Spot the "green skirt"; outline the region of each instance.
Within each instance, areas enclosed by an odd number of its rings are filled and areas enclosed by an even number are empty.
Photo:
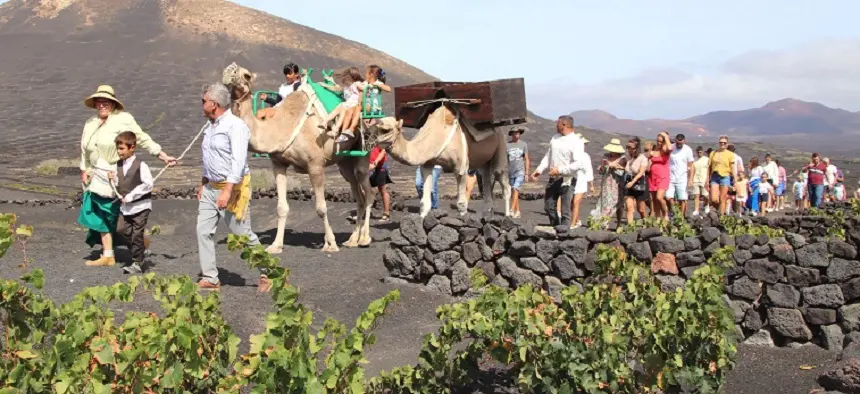
[[[78,223],[89,230],[87,235],[86,242],[90,247],[101,243],[101,233],[115,233],[119,212],[120,202],[115,199],[102,197],[87,191],[83,193],[81,210],[77,219]]]

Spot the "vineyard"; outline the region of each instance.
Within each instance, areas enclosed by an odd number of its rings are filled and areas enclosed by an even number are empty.
[[[662,292],[645,264],[636,261],[618,248],[600,248],[594,280],[583,288],[569,287],[556,299],[529,285],[510,290],[491,285],[478,269],[471,272],[472,287],[480,289],[477,297],[438,308],[439,331],[426,337],[417,362],[371,377],[365,374],[366,352],[376,341],[373,330],[400,295],[396,290],[371,303],[350,328],[333,319],[315,323],[313,312],[298,302],[298,290],[288,282],[290,272],[260,246],[248,247],[246,240],[231,236],[227,245],[252,267],[266,268],[273,283],[274,310],[265,316],[265,331],[246,339],[237,337],[223,319],[218,293],[200,294],[190,277],[147,275],[112,285],[87,288],[69,302],[58,306],[40,293],[44,280],[41,270],[33,270],[17,281],[0,281],[0,320],[4,329],[0,341],[0,393],[26,393],[237,392],[244,387],[259,393],[447,393],[470,388],[479,377],[495,371],[510,388],[525,392],[652,392],[696,388],[701,392],[716,392],[732,365],[735,352],[733,316],[722,300],[723,271],[732,264],[732,247],[719,251],[682,287],[671,293]],[[33,229],[16,225],[15,215],[3,215],[0,227],[0,257],[11,247],[25,248]],[[161,311],[130,312],[118,320],[111,308],[139,297],[151,297],[161,305]],[[238,354],[239,342],[247,340],[251,346],[248,354]]]

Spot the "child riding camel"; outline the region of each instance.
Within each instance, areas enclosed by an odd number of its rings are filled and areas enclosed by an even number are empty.
[[[337,132],[343,131],[339,140],[346,134],[353,137],[353,117],[356,115],[360,116],[360,102],[361,96],[359,88],[365,81],[357,67],[349,67],[340,74],[340,85],[333,86],[322,84],[326,89],[334,91],[342,90],[344,102],[340,103],[328,116],[324,121],[324,125],[328,125],[333,120],[337,118],[335,125],[330,130]]]
[[[283,67],[283,71],[286,82],[279,87],[278,94],[271,96],[264,93],[260,95],[260,99],[272,107],[266,108],[261,108],[257,113],[257,119],[265,119],[273,117],[275,113],[274,107],[278,107],[285,98],[297,90],[301,84],[301,77],[302,75],[299,67],[294,63],[289,63]]]
[[[358,127],[364,104],[363,95],[370,86],[374,86],[385,92],[392,92],[391,88],[385,84],[386,79],[384,70],[376,65],[369,65],[363,78],[356,67],[350,67],[341,73],[341,82],[345,88],[323,84],[325,88],[334,91],[342,90],[345,101],[333,110],[325,120],[321,127],[325,128],[330,122],[339,116],[338,120],[332,129],[336,133],[340,132],[336,140],[338,144],[338,151],[348,151],[354,144],[355,137],[354,130]],[[376,108],[364,108],[365,112]]]

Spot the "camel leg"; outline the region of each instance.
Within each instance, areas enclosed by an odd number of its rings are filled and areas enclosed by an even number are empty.
[[[484,217],[491,217],[494,212],[494,195],[493,188],[496,182],[497,174],[492,170],[484,169],[482,175],[483,191],[483,203]]]
[[[457,201],[458,213],[462,216],[468,212],[467,208],[468,204],[468,200],[466,190],[466,185],[468,181],[469,177],[467,174],[460,174],[456,174],[457,186],[457,195],[458,199]]]
[[[316,209],[317,214],[323,221],[325,233],[325,243],[322,249],[323,252],[335,252],[339,251],[334,235],[327,216],[327,208],[324,191],[324,169],[320,166],[313,166],[309,168],[309,176],[312,186],[314,192]]]
[[[496,178],[502,186],[504,202],[505,202],[505,216],[510,218],[511,214],[510,206],[511,194],[512,192],[509,177],[505,174],[501,173],[497,173]]]
[[[342,245],[346,247],[358,247],[363,222],[366,221],[366,214],[370,213],[368,208],[366,210],[364,202],[367,199],[361,195],[362,193],[361,187],[355,174],[349,169],[341,167],[341,174],[346,179],[350,186],[352,195],[356,200],[356,220],[354,229],[349,239]]]
[[[286,221],[289,211],[289,205],[287,199],[287,179],[286,175],[287,167],[282,165],[273,163],[272,171],[275,177],[278,202],[277,203],[277,213],[278,217],[276,235],[272,243],[266,250],[270,253],[277,254],[282,252],[283,248],[284,233]]]
[[[421,166],[420,168],[421,176],[424,180],[423,185],[422,196],[420,206],[420,215],[423,219],[431,209],[431,200],[432,190],[434,185],[432,182],[433,170],[433,166],[429,167]]]

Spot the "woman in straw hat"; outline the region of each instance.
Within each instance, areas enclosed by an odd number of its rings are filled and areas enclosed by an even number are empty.
[[[108,173],[116,171],[116,164],[119,160],[116,148],[115,138],[123,131],[133,131],[137,139],[137,146],[157,157],[168,165],[175,165],[176,159],[170,156],[142,130],[131,115],[124,111],[124,105],[116,96],[112,87],[107,85],[101,85],[94,94],[90,95],[85,101],[85,106],[97,110],[96,114],[87,120],[84,126],[81,143],[81,180],[84,190],[78,222],[89,230],[86,242],[91,246],[102,243],[103,251],[99,259],[87,262],[87,266],[111,266],[115,264],[112,233],[115,232],[120,203],[108,178]]]
[[[603,147],[605,153],[601,166],[597,169],[603,178],[603,182],[601,186],[600,196],[597,205],[597,212],[598,216],[615,217],[620,224],[623,211],[620,207],[623,194],[623,188],[625,177],[626,158],[624,157],[625,149],[618,138],[612,138],[609,143]]]

